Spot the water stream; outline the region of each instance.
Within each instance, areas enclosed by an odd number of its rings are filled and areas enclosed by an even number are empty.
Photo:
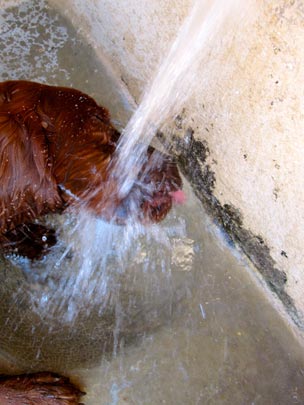
[[[248,5],[244,5],[244,2],[237,0],[196,0],[189,15],[186,19],[168,53],[158,69],[154,78],[144,92],[141,102],[129,121],[123,132],[118,149],[118,160],[116,170],[119,174],[121,195],[128,193],[140,169],[144,154],[156,133],[169,118],[173,118],[180,110],[195,85],[196,68],[206,55],[209,50],[209,46],[218,36],[223,24],[229,20],[231,30],[236,30],[237,25],[247,12]]]

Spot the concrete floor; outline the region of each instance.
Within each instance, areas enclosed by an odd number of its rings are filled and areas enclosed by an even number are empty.
[[[0,372],[48,369],[65,373],[82,382],[87,392],[85,403],[89,405],[122,404],[247,404],[253,405],[304,404],[304,351],[295,334],[279,313],[271,297],[266,297],[264,287],[246,261],[224,238],[206,215],[191,191],[186,182],[187,204],[174,210],[162,224],[145,229],[124,229],[101,223],[95,224],[99,233],[87,250],[83,250],[83,240],[77,235],[70,235],[70,218],[49,218],[59,226],[62,243],[44,262],[33,264],[14,258],[0,258],[0,345],[2,356]],[[85,44],[63,18],[45,6],[43,1],[30,1],[17,8],[1,13],[1,55],[0,72],[2,81],[11,78],[29,79],[76,87],[92,95],[101,103],[109,108],[118,126],[123,126],[130,114],[130,107],[115,81],[94,56],[94,51]],[[88,257],[95,254],[98,258],[91,267],[77,265],[78,250]],[[58,264],[58,260],[71,238],[75,243],[72,252]],[[84,228],[82,237],[89,238],[89,229]],[[105,264],[100,258],[106,255],[108,259]],[[100,287],[106,279],[106,289]],[[26,38],[27,45],[23,45],[22,38]],[[110,253],[107,236],[110,235]]]

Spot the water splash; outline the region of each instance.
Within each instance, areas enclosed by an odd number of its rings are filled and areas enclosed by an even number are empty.
[[[109,308],[120,306],[122,277],[126,277],[131,267],[133,280],[128,286],[136,285],[140,273],[150,273],[151,279],[157,272],[157,283],[151,289],[151,294],[161,291],[161,279],[170,276],[172,267],[191,267],[193,246],[193,241],[187,241],[185,228],[176,220],[169,227],[153,225],[146,229],[131,216],[124,227],[119,227],[82,213],[77,219],[75,224],[69,224],[66,238],[66,247],[59,258],[54,259],[53,264],[48,262],[47,266],[51,271],[51,277],[47,272],[48,284],[56,272],[60,271],[60,288],[56,282],[50,290],[38,294],[34,293],[33,298],[39,311],[53,316],[60,313],[60,317],[67,322],[72,322],[76,314],[87,305],[89,311],[92,306],[99,305],[101,313]],[[156,131],[168,117],[177,111],[190,93],[194,84],[193,75],[203,52],[219,33],[224,23],[233,15],[233,22],[239,17],[238,10],[245,10],[240,5],[240,0],[197,0],[171,48],[167,57],[160,67],[154,80],[148,88],[138,108],[127,125],[118,147],[118,160],[112,174],[118,177],[120,183],[119,190],[123,196],[128,193],[140,169],[144,154]],[[144,301],[150,293],[146,289]],[[168,291],[171,283],[165,283]],[[72,251],[72,260],[67,259]],[[64,222],[62,232],[68,224]]]
[[[167,56],[159,68],[154,79],[145,92],[141,102],[123,132],[118,149],[118,161],[115,169],[119,176],[121,184],[120,191],[122,196],[128,194],[139,171],[143,157],[156,132],[168,118],[178,112],[186,99],[191,93],[196,82],[195,77],[196,68],[204,53],[210,51],[210,45],[218,35],[224,24],[229,20],[234,28],[247,8],[241,0],[196,0],[190,14],[183,25]]]
[[[154,225],[147,227],[131,220],[123,227],[94,218],[83,211],[77,218],[64,215],[59,218],[55,216],[52,224],[57,228],[60,239],[53,252],[40,261],[32,262],[26,258],[10,257],[10,261],[27,274],[28,282],[22,284],[15,294],[14,307],[20,305],[20,300],[24,301],[23,306],[29,308],[51,325],[56,319],[63,323],[73,323],[78,314],[82,312],[89,316],[91,311],[97,309],[101,317],[110,312],[115,312],[119,308],[124,308],[119,312],[125,312],[132,319],[130,307],[145,308],[146,313],[169,306],[172,299],[171,293],[176,294],[181,286],[176,277],[178,272],[184,272],[183,284],[187,278],[191,278],[192,261],[194,257],[194,241],[190,239],[184,240],[187,233],[185,219],[181,214],[179,219],[173,218],[161,227]],[[181,265],[181,253],[186,252],[186,258]]]
[[[125,227],[118,227],[82,213],[75,222],[66,221],[65,216],[61,225],[64,243],[55,252],[40,263],[22,263],[23,270],[28,268],[28,274],[38,274],[38,283],[43,278],[41,285],[25,291],[18,291],[16,298],[30,295],[32,309],[45,318],[60,319],[61,322],[73,322],[78,313],[84,309],[89,313],[93,307],[98,307],[101,314],[109,308],[118,308],[121,304],[123,294],[121,288],[126,278],[130,281],[125,283],[129,289],[126,306],[133,302],[145,309],[148,315],[151,308],[170,307],[174,288],[180,284],[173,285],[171,276],[173,268],[188,272],[192,265],[194,242],[186,237],[187,233],[183,215],[160,227],[155,224],[146,229],[131,218]],[[240,0],[197,0],[190,14],[182,28],[167,57],[161,66],[154,80],[148,88],[140,105],[125,129],[118,148],[118,161],[114,171],[121,180],[121,194],[127,194],[137,174],[135,167],[139,170],[142,158],[156,131],[168,117],[178,110],[189,94],[194,83],[193,73],[202,53],[218,34],[224,23],[233,15],[233,21],[239,16],[237,10],[245,8],[239,6]],[[138,284],[142,287],[142,291],[136,291]],[[185,214],[189,209],[184,207]]]

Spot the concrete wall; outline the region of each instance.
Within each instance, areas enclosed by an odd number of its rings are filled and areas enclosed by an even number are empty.
[[[303,251],[304,231],[304,117],[303,113],[304,45],[303,25],[304,21],[304,6],[301,0],[258,0],[251,3],[250,15],[242,17],[233,30],[226,23],[212,45],[202,51],[199,68],[193,77],[195,84],[192,95],[184,106],[185,110],[179,117],[176,130],[183,134],[190,125],[194,132],[190,145],[199,146],[193,156],[197,159],[202,173],[210,183],[202,194],[202,200],[210,204],[220,223],[242,247],[261,272],[268,283],[288,308],[296,322],[303,327],[304,302],[304,255]],[[110,0],[52,0],[95,46],[97,52],[106,56],[137,102],[165,54],[191,7],[191,0],[121,0],[117,3]],[[200,182],[196,181],[196,188],[199,195]]]

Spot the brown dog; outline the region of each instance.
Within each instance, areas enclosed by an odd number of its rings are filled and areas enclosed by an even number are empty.
[[[70,88],[54,87],[26,81],[9,81],[0,84],[0,250],[12,251],[30,258],[39,258],[51,246],[56,242],[54,232],[34,222],[45,214],[61,212],[69,206],[82,205],[96,214],[108,220],[113,219],[119,223],[123,223],[130,213],[130,207],[136,207],[138,220],[157,222],[163,219],[170,209],[176,193],[181,187],[181,180],[176,166],[171,158],[149,147],[139,179],[126,197],[119,197],[118,180],[111,176],[111,169],[115,156],[114,152],[120,135],[111,124],[108,111],[104,108],[97,105],[93,99],[79,91]]]
[[[147,152],[139,177],[127,196],[120,197],[117,178],[111,175],[111,168],[116,157],[114,153],[120,135],[110,122],[109,114],[107,110],[97,105],[93,99],[79,91],[68,88],[54,87],[26,81],[8,81],[0,84],[0,249],[5,252],[13,252],[34,259],[40,258],[56,241],[55,232],[36,222],[47,213],[60,213],[68,207],[83,207],[108,220],[113,220],[122,224],[134,210],[138,219],[143,222],[157,222],[163,219],[170,209],[174,200],[183,200],[180,189],[182,184],[177,168],[171,158],[155,151],[151,146]],[[67,404],[78,404],[82,393],[65,378],[48,373],[11,377],[3,376],[0,380],[0,403],[13,405],[22,404],[62,405]]]

